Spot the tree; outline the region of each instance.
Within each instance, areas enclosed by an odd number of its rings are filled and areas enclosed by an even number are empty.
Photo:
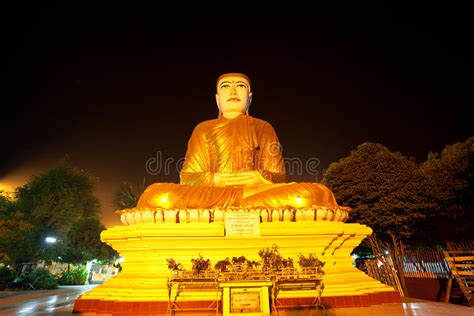
[[[454,228],[458,231],[473,231],[474,211],[473,207],[474,201],[474,136],[463,142],[459,142],[445,147],[440,155],[436,153],[430,152],[427,161],[422,164],[421,169],[429,181],[433,194],[433,198],[438,207],[437,214],[444,220],[442,222],[455,223]]]
[[[8,262],[14,265],[18,263],[30,261],[38,256],[38,250],[36,246],[35,239],[36,238],[33,225],[29,223],[23,212],[19,211],[15,200],[4,195],[0,191],[0,260]]]
[[[120,210],[127,208],[132,208],[136,206],[138,201],[138,196],[133,189],[132,185],[128,182],[125,181],[120,184],[114,195],[113,204],[114,207]]]
[[[101,242],[100,237],[100,233],[106,229],[97,217],[90,217],[86,218],[82,218],[73,223],[69,231],[66,236],[65,243],[65,249],[62,261],[74,263],[81,263],[95,259],[111,261],[118,255],[111,247]]]
[[[15,211],[7,213],[0,211],[0,237],[0,260],[2,260],[13,264],[30,261],[32,258],[36,258],[38,254],[38,250],[35,246],[35,235],[33,230],[33,226],[26,221],[23,213],[19,211]]]
[[[11,213],[14,210],[15,206],[13,199],[9,198],[6,193],[2,190],[0,190],[0,217],[2,217],[6,215]]]
[[[62,237],[67,233],[72,223],[83,217],[88,217],[97,215],[99,210],[99,201],[93,194],[95,184],[95,180],[87,173],[75,167],[67,161],[63,161],[51,170],[47,172],[34,177],[29,183],[24,186],[17,189],[18,203],[18,207],[30,217],[34,225],[44,227],[44,231],[57,234]]]
[[[408,159],[399,153],[392,153],[385,147],[379,144],[371,143],[363,143],[347,157],[343,158],[337,162],[331,164],[325,173],[323,181],[332,189],[337,199],[340,203],[351,207],[349,221],[362,223],[371,227],[381,239],[390,242],[393,236],[397,236],[406,241],[412,241],[416,238],[428,238],[432,233],[427,224],[427,214],[434,206],[430,198],[429,183],[414,161]]]
[[[100,242],[100,233],[104,228],[97,217],[99,209],[99,201],[94,195],[95,179],[84,171],[77,168],[68,161],[63,161],[47,172],[33,177],[29,183],[16,190],[17,199],[16,206],[24,215],[28,223],[33,226],[32,230],[26,234],[24,240],[30,242],[26,245],[31,245],[36,252],[27,261],[35,261],[39,259],[79,263],[93,258],[102,259],[109,258],[114,255],[113,250]],[[45,237],[56,237],[57,242],[53,244],[45,244]]]

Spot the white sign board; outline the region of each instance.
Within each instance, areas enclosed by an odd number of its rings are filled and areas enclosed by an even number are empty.
[[[228,236],[242,237],[243,236],[260,236],[260,216],[256,213],[225,213],[225,235]]]

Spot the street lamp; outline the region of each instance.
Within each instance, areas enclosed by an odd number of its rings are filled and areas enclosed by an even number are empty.
[[[46,243],[56,243],[57,239],[54,237],[46,237],[45,240]]]

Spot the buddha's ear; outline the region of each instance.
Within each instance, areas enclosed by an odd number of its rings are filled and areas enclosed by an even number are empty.
[[[219,110],[220,111],[221,111],[219,99],[219,95],[217,94],[215,94],[216,102],[217,106]]]
[[[249,93],[246,107],[246,111],[248,110],[252,101],[252,97],[253,95],[250,91]]]

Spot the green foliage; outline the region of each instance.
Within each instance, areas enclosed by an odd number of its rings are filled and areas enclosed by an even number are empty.
[[[184,270],[184,269],[181,263],[177,263],[174,258],[168,258],[167,260],[166,258],[168,269],[169,269],[173,271],[180,271]]]
[[[0,203],[0,260],[14,264],[25,261],[30,261],[30,259],[38,256],[38,248],[36,245],[36,235],[33,229],[33,225],[26,220],[24,213],[17,210],[14,202],[5,200]]]
[[[56,277],[47,270],[43,269],[38,269],[31,271],[27,276],[27,280],[33,285],[35,289],[56,289],[58,286],[58,282],[56,279]]]
[[[0,190],[0,218],[6,216],[12,212],[16,210],[16,206],[14,201],[5,195],[3,190]]]
[[[322,268],[325,264],[325,263],[319,260],[315,254],[310,253],[307,257],[301,254],[299,256],[298,264],[303,268],[315,268],[315,272],[320,273],[322,273]]]
[[[247,260],[246,262],[247,266],[247,268],[256,268],[262,264],[260,262]]]
[[[97,198],[93,194],[95,184],[95,180],[85,172],[73,166],[67,162],[62,162],[54,168],[47,172],[34,177],[29,183],[24,186],[17,189],[18,207],[30,217],[34,225],[40,225],[50,231],[57,232],[60,236],[66,234],[69,229],[71,223],[83,217],[88,217],[97,215],[99,210],[99,203]]]
[[[438,203],[447,204],[465,204],[473,201],[474,179],[474,136],[463,142],[445,146],[440,156],[436,153],[430,152],[427,161],[422,164],[421,168],[431,182],[434,192],[434,196]]]
[[[132,208],[136,206],[138,201],[138,196],[133,189],[132,185],[125,181],[120,184],[114,195],[113,204],[114,207],[120,210],[123,209],[128,208]]]
[[[259,250],[258,254],[263,262],[263,269],[281,270],[283,268],[293,268],[294,266],[292,258],[284,259],[282,255],[278,252],[278,246],[274,244],[271,249],[269,247]]]
[[[228,257],[225,259],[217,262],[214,268],[222,272],[233,270],[241,271],[258,267],[260,264],[259,262],[248,260],[245,256],[241,256],[239,257],[233,257],[231,261]]]
[[[232,264],[236,265],[239,264],[241,265],[245,263],[247,260],[245,256],[242,256],[238,257],[233,257],[232,260]]]
[[[208,270],[211,266],[210,260],[208,259],[204,260],[202,255],[201,255],[197,258],[195,258],[191,259],[192,265],[192,269],[195,274],[199,274],[203,271]]]
[[[390,240],[389,234],[395,234],[405,240],[417,238],[430,238],[432,233],[427,222],[427,214],[435,208],[431,198],[429,183],[415,162],[408,159],[399,153],[392,153],[385,147],[379,144],[365,143],[358,146],[349,156],[331,164],[324,175],[324,182],[331,188],[340,204],[350,206],[352,210],[348,221],[362,223],[368,225],[384,240]]]
[[[65,247],[62,257],[64,262],[79,263],[83,263],[95,259],[113,261],[118,255],[111,247],[101,242],[100,238],[100,234],[105,228],[97,217],[88,217],[86,218],[81,218],[75,221],[72,225],[66,236]]]
[[[0,259],[6,260],[16,264],[23,262],[35,262],[40,259],[50,262],[59,260],[70,263],[81,263],[94,259],[113,261],[117,254],[113,249],[100,241],[100,234],[105,228],[97,217],[99,206],[98,199],[93,195],[95,180],[85,172],[73,166],[68,161],[63,161],[48,172],[33,177],[31,181],[16,191],[17,201],[9,200],[0,195],[0,250]],[[48,236],[56,237],[58,241],[53,244],[47,244],[43,241]]]
[[[14,272],[13,270],[5,266],[0,266],[0,283],[5,283],[13,281],[15,277]]]
[[[11,259],[11,263],[15,265],[21,263],[36,262],[41,256],[42,247],[38,244],[44,240],[44,237],[39,235],[39,231],[34,227],[30,230],[25,232],[20,236],[14,240],[11,245],[10,249],[8,253]]]
[[[437,219],[441,216],[446,224],[443,226],[455,226],[458,231],[473,232],[474,214],[473,206],[474,204],[474,136],[464,142],[452,144],[445,147],[440,155],[436,153],[429,153],[427,161],[422,164],[421,168],[423,172],[429,180],[433,199],[436,203],[438,207],[436,214]],[[436,223],[436,217],[432,220]],[[452,223],[456,225],[449,225]]]
[[[64,270],[61,274],[57,280],[60,286],[61,285],[84,285],[86,282],[88,278],[88,274],[89,274],[85,266],[79,266],[75,268],[68,270]]]
[[[218,261],[213,268],[221,272],[229,271],[229,269],[232,265],[232,263],[228,257],[226,259]]]

